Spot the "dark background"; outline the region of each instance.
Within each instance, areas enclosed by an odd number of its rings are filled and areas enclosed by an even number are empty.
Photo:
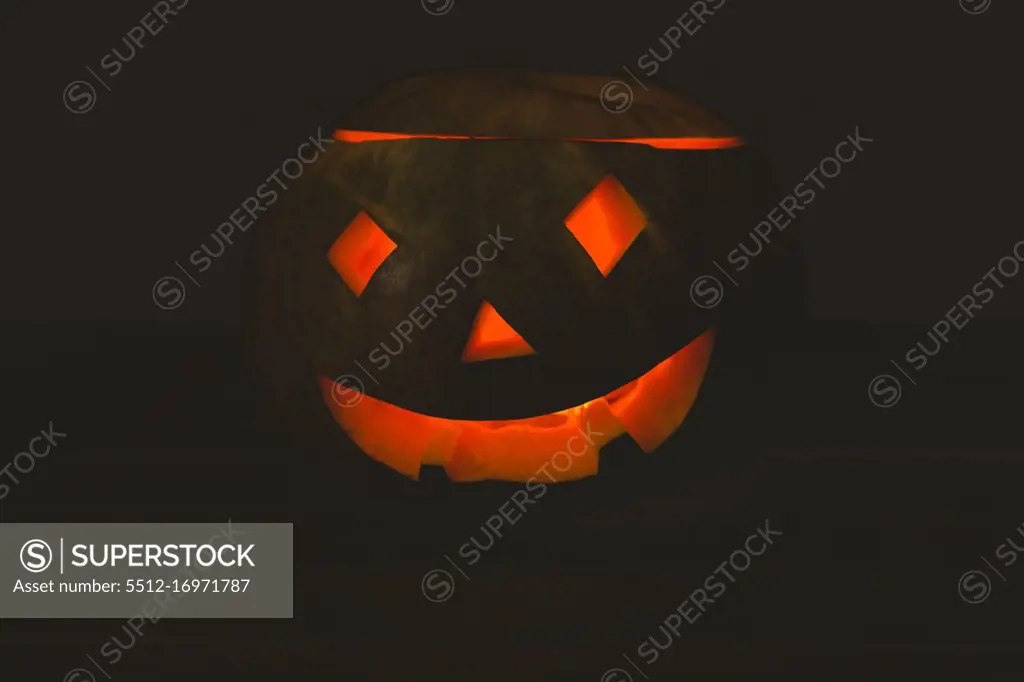
[[[900,3],[731,0],[647,82],[684,93],[729,119],[772,159],[781,187],[793,187],[856,126],[875,141],[813,202],[802,238],[808,264],[809,320],[767,327],[716,369],[689,421],[656,461],[619,467],[628,454],[609,449],[599,479],[554,489],[467,573],[444,605],[424,600],[419,580],[456,552],[508,496],[509,487],[406,483],[364,461],[341,442],[329,452],[276,419],[240,357],[241,243],[225,252],[173,312],[156,307],[150,293],[308,136],[395,79],[449,69],[514,68],[623,76],[690,3],[471,3],[461,0],[444,16],[430,16],[418,2],[214,4],[193,0],[99,92],[95,109],[77,116],[61,106],[60,93],[115,46],[153,3],[47,6],[18,1],[0,10],[5,58],[5,220],[2,276],[4,415],[1,465],[50,422],[69,437],[2,501],[3,521],[292,521],[296,523],[296,618],[289,622],[159,622],[110,672],[115,679],[176,679],[208,673],[261,678],[598,679],[636,646],[768,517],[785,535],[645,672],[652,678],[761,679],[765,673],[814,672],[833,679],[946,673],[1004,680],[1019,670],[1024,575],[1012,565],[981,605],[961,601],[955,583],[1024,523],[1020,382],[1024,374],[1024,276],[1017,276],[905,389],[897,405],[880,410],[867,399],[868,382],[885,372],[1022,237],[1018,209],[1016,53],[1010,0],[972,17],[954,0]],[[0,664],[33,679],[61,679],[121,630],[121,621],[2,621]]]

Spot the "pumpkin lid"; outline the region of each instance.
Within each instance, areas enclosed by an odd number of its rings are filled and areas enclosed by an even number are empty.
[[[516,139],[565,139],[595,141],[671,140],[700,138],[719,141],[656,145],[671,148],[716,148],[741,144],[731,128],[709,112],[673,92],[654,86],[645,89],[629,86],[619,78],[561,74],[467,73],[429,76],[403,81],[386,89],[345,119],[339,139],[353,142],[414,137]]]

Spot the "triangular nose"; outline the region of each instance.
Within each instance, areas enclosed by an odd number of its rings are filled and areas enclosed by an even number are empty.
[[[464,363],[534,354],[534,349],[526,342],[524,338],[509,325],[488,302],[484,300],[477,315],[468,341],[462,356]]]

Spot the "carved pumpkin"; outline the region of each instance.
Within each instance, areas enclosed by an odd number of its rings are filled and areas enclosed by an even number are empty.
[[[307,169],[259,228],[254,258],[254,315],[263,361],[279,383],[318,387],[322,401],[338,425],[365,454],[414,479],[425,465],[441,466],[454,481],[529,480],[558,453],[572,452],[571,465],[547,467],[551,480],[577,479],[598,473],[600,448],[614,438],[631,438],[645,453],[654,451],[679,428],[698,395],[715,343],[715,317],[689,301],[689,285],[734,244],[774,195],[754,156],[733,130],[708,113],[666,90],[640,91],[628,112],[611,115],[596,97],[605,79],[569,76],[464,75],[421,78],[395,86],[347,118],[322,160]]]

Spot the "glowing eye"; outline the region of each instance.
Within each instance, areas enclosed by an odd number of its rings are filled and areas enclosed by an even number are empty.
[[[566,219],[565,224],[594,261],[602,275],[607,276],[647,224],[647,217],[621,184],[611,175],[603,180],[583,199]]]
[[[377,224],[364,212],[360,212],[342,232],[329,250],[328,259],[341,278],[358,297],[362,294],[372,276],[397,246]]]

